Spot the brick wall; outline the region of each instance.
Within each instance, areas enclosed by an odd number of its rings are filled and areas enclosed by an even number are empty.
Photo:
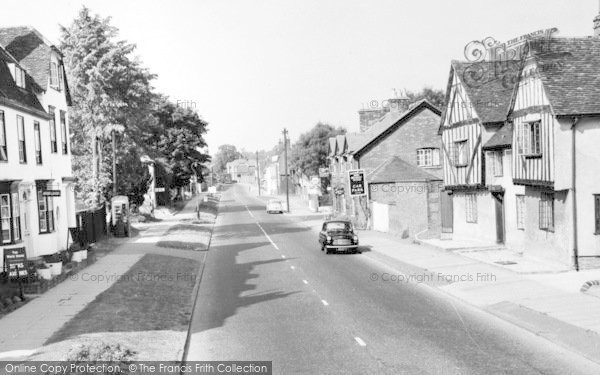
[[[407,162],[416,166],[417,149],[430,147],[441,149],[441,136],[437,134],[440,120],[439,116],[427,109],[425,109],[406,122],[370,149],[363,153],[360,158],[360,167],[368,171],[377,167],[391,157],[397,156]],[[438,167],[425,169],[432,175],[443,178],[441,165]]]

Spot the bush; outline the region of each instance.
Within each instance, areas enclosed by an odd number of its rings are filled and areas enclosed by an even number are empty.
[[[110,362],[115,365],[124,362],[135,360],[137,353],[118,344],[110,344],[102,342],[93,342],[95,343],[83,344],[70,350],[67,356],[66,361],[89,363],[90,362]]]

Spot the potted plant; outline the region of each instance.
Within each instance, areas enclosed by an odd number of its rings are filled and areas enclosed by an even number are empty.
[[[50,280],[52,277],[52,272],[50,267],[49,267],[45,264],[41,264],[36,267],[36,272],[40,278],[46,280]]]
[[[55,254],[48,255],[44,257],[44,261],[50,268],[52,276],[56,275],[60,275],[62,272],[62,265],[63,265],[61,257],[59,253],[55,253]]]
[[[74,262],[81,262],[85,259],[87,259],[87,249],[83,248],[79,243],[74,243],[69,246],[69,251],[71,254],[71,261]]]

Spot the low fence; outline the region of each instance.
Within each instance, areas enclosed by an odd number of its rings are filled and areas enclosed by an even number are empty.
[[[101,207],[80,211],[76,213],[76,223],[77,227],[71,229],[71,234],[74,242],[78,242],[80,245],[84,246],[90,243],[94,243],[105,237],[108,233],[107,229],[106,214],[106,205],[102,205]]]

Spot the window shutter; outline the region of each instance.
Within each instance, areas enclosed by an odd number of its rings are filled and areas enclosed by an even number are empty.
[[[543,205],[544,203],[542,199],[540,199],[539,204],[539,227],[540,229],[544,229],[544,207]]]
[[[596,195],[594,196],[595,204],[595,231],[596,233],[600,233],[600,195]]]

